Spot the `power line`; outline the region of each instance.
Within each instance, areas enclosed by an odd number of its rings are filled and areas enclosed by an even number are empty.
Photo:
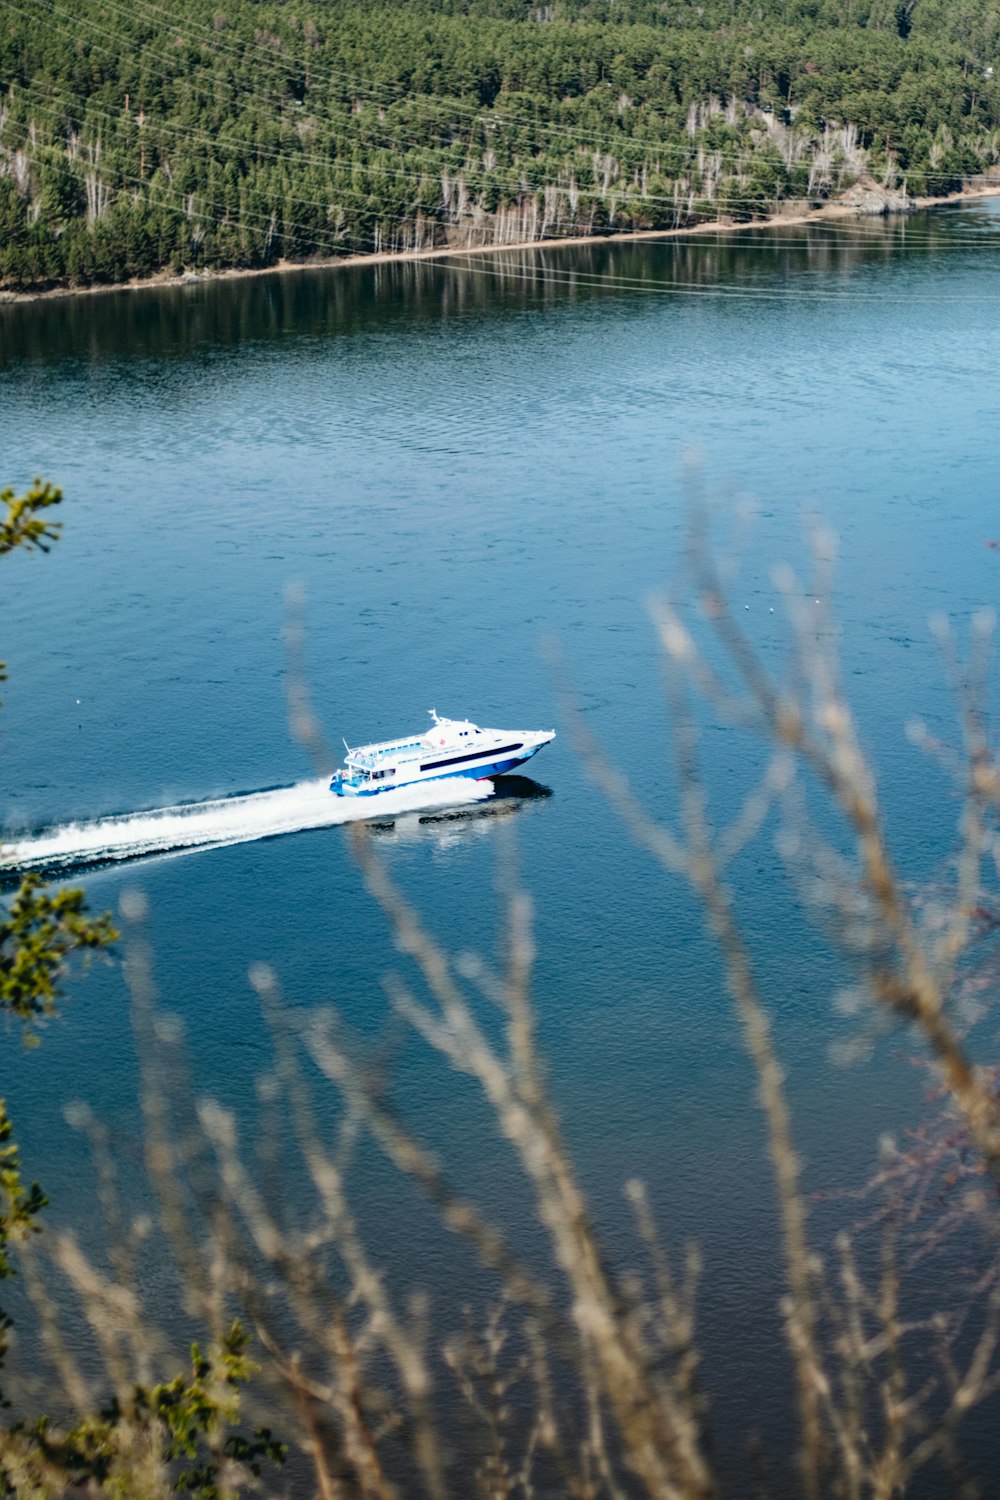
[[[677,211],[678,198],[665,195],[636,193],[617,187],[605,190],[551,182],[534,189],[525,180],[522,172],[516,182],[489,172],[478,172],[437,159],[434,166],[418,172],[380,162],[352,160],[346,163],[340,158],[314,156],[304,152],[291,153],[282,147],[213,134],[199,127],[186,126],[159,119],[154,128],[194,140],[214,152],[218,149],[235,151],[250,157],[263,154],[277,161],[318,166],[328,171],[357,170],[422,183],[432,178],[440,180],[442,173],[501,188],[525,197],[549,189],[567,196],[604,201],[669,204]],[[93,102],[92,95],[84,107],[84,113],[95,114],[114,126],[120,126],[121,118]],[[30,96],[43,90],[43,85],[21,85],[21,93]],[[40,106],[48,115],[58,116],[58,106],[54,103],[48,107]],[[317,207],[325,207],[314,200],[298,199]],[[338,190],[349,194],[358,191],[344,186]],[[54,90],[47,97],[53,98]]]
[[[381,85],[382,93],[390,95],[388,103],[399,103],[415,97],[425,104],[449,109],[451,115],[464,114],[479,124],[506,126],[560,136],[579,149],[585,137],[596,143],[607,156],[626,149],[657,153],[687,153],[687,165],[691,164],[694,155],[703,154],[715,159],[735,161],[745,166],[756,155],[752,147],[745,152],[715,150],[702,146],[685,146],[667,141],[647,142],[625,133],[614,142],[596,134],[532,119],[521,121],[514,116],[502,117],[495,111],[475,111],[459,102],[431,94],[409,95],[393,92],[388,85]],[[129,9],[119,5],[114,0],[104,0],[105,7],[134,21],[136,15],[161,17],[180,35],[193,45],[206,46],[245,63],[247,53],[256,54],[263,64],[287,77],[289,66],[287,59],[277,59],[270,50],[245,41],[234,48],[194,20],[187,21],[207,40],[191,39],[180,19],[156,5],[146,5],[139,0]],[[309,62],[308,66],[321,78],[336,79],[349,88],[353,96],[368,94],[374,101],[384,105],[387,101],[373,88],[354,78]],[[88,15],[72,15],[50,0],[49,9],[77,25],[81,19],[94,30],[115,42],[114,57],[121,55],[121,36],[101,27]],[[397,136],[390,140],[390,150],[405,143],[422,150],[427,146]],[[954,174],[925,172],[924,176],[933,179],[950,179]],[[253,92],[231,79],[230,86],[241,92]],[[763,142],[778,150],[777,142]],[[27,15],[21,7],[11,5]],[[785,160],[786,169],[793,165]]]
[[[463,180],[466,175],[439,162],[435,167],[418,173],[380,163],[287,154],[283,148],[215,135],[201,129],[161,120],[157,127],[174,135],[195,141],[214,154],[219,147],[252,156],[262,152],[273,159],[315,164],[332,173],[362,173],[367,175],[400,177],[423,186],[437,185],[443,172],[456,172]],[[367,208],[379,219],[396,224],[411,223],[416,213],[425,211],[416,206],[406,214],[392,215],[378,209],[372,189],[339,182],[328,199],[319,200],[285,189],[280,190],[280,208],[289,203],[328,214],[338,198],[361,200],[360,212]],[[684,212],[680,200],[610,191],[605,195],[593,190],[579,189],[576,195],[602,202],[609,200],[644,203],[665,202],[679,215]],[[542,188],[532,188],[522,180],[517,183],[494,183],[529,200],[547,188],[567,199],[572,198],[574,190],[566,184],[544,184]],[[91,101],[87,103],[85,112],[118,127],[121,118]],[[721,210],[745,207],[746,199],[717,194],[708,201]],[[58,102],[45,105],[32,99],[32,107],[53,119],[60,120],[64,111]],[[552,228],[578,225],[577,218],[556,213],[549,222]],[[159,191],[157,180],[129,174],[122,174],[153,192]],[[850,232],[867,242],[875,231],[852,225]],[[812,206],[812,198],[777,200],[786,205],[802,204]],[[305,233],[315,239],[318,232],[315,226],[304,226]],[[787,238],[770,241],[776,249],[789,243]],[[255,191],[254,186],[245,175],[241,181],[248,190]],[[42,87],[33,85],[26,92],[31,96]],[[338,245],[350,237],[343,235],[333,242]],[[901,224],[900,232],[916,237]],[[814,220],[817,226],[827,227],[822,220]],[[113,192],[114,183],[104,183]],[[969,248],[991,248],[985,244]],[[927,242],[937,242],[932,235]]]
[[[677,196],[633,191],[628,184],[609,184],[607,188],[585,188],[574,182],[543,184],[559,191],[604,201],[612,197],[616,202],[668,203],[676,210],[678,203]],[[227,140],[223,137],[212,136],[213,144],[246,153],[265,154],[296,161],[304,165],[318,165],[329,169],[330,158],[313,156],[304,151],[296,152],[294,156],[283,148],[236,140]],[[463,180],[481,181],[490,186],[507,186],[509,190],[520,193],[528,193],[543,189],[534,189],[522,179],[525,168],[520,169],[522,175],[516,183],[504,179],[501,173],[490,170],[479,170],[465,163],[452,169],[462,174]],[[397,133],[393,135],[385,134],[381,137],[385,149],[397,152],[401,146],[407,146],[416,152],[428,153],[426,142],[417,142]],[[97,44],[98,48],[117,58],[121,55],[122,38],[100,27],[87,16],[83,16],[84,22],[114,42],[114,48],[105,48]],[[754,152],[750,150],[744,153],[705,152],[711,159],[720,161],[724,159],[738,160],[744,166],[753,159]],[[663,142],[646,148],[654,153],[682,154],[686,148],[667,142]],[[411,180],[420,180],[420,174],[412,173],[403,168],[380,165],[379,171]],[[190,127],[177,126],[165,121],[156,121],[156,128],[194,134]],[[68,19],[78,20],[52,1],[49,10]],[[237,84],[230,80],[228,85],[238,92],[254,94],[253,88]],[[343,129],[348,122],[336,122],[319,113],[319,119],[333,125],[335,129]],[[605,154],[610,156],[619,146],[602,139]],[[674,175],[682,173],[693,164],[689,158],[688,163],[680,162]],[[441,158],[435,154],[433,172],[441,172]],[[31,14],[9,0],[10,7],[25,15]],[[35,82],[22,87],[29,89],[39,88]],[[689,186],[687,196],[697,196]],[[86,107],[93,107],[89,102],[94,96],[89,96]],[[209,74],[211,81],[216,84],[215,75]],[[422,102],[432,97],[420,95]],[[189,81],[191,75],[185,75],[185,82]],[[530,128],[534,128],[534,122],[530,122]],[[116,124],[113,116],[107,115]]]
[[[442,172],[456,175],[463,183],[470,179],[484,181],[491,187],[501,187],[523,199],[530,199],[547,190],[567,198],[586,198],[602,202],[651,204],[668,203],[675,216],[683,214],[683,195],[666,196],[646,193],[633,193],[619,185],[605,190],[579,188],[574,184],[551,182],[534,187],[520,174],[516,182],[501,178],[499,174],[475,173],[466,166],[459,167],[436,158],[433,166],[418,172],[412,172],[380,162],[359,162],[356,158],[347,163],[341,160],[315,156],[302,152],[290,152],[286,148],[210,134],[205,131],[160,120],[154,128],[201,142],[214,154],[219,148],[259,158],[264,154],[277,162],[316,165],[331,173],[361,173],[373,176],[391,176],[418,183],[422,187],[440,179]],[[413,211],[394,216],[379,211],[371,190],[340,182],[336,189],[336,196],[362,200],[363,208],[354,212],[369,210],[382,224],[411,226],[420,210],[415,204]],[[312,243],[339,250],[349,242],[362,243],[358,236],[341,231],[331,238],[313,225],[302,227],[302,237]],[[328,214],[334,203],[304,197],[297,193],[281,191],[281,206],[292,203]],[[83,106],[85,115],[95,114],[117,127],[121,119],[96,105],[92,95]],[[716,195],[711,201],[722,211],[732,207],[745,208],[746,200],[742,195],[735,197]],[[137,182],[148,192],[162,192],[162,188],[142,177],[124,174],[130,180]],[[552,228],[578,224],[578,220],[557,214],[549,221]],[[812,205],[815,199],[811,198],[787,198],[779,200],[786,204],[802,203]],[[777,247],[789,245],[787,237],[764,241]],[[274,213],[254,218],[271,226],[274,220]],[[696,196],[706,197],[704,187],[700,195],[688,189],[689,205]],[[54,107],[47,110],[37,104],[33,106],[55,116],[60,112]],[[867,240],[871,235],[859,228],[852,231]],[[68,13],[53,4],[52,9],[68,19]],[[251,192],[255,188],[244,175],[243,183]],[[228,203],[225,207],[231,221],[233,209]],[[389,149],[398,149],[401,142],[395,140]],[[43,86],[36,84],[29,86],[28,93]],[[277,65],[275,59],[267,57],[272,66]],[[159,14],[167,15],[157,7],[153,7]],[[244,209],[241,221],[248,216]],[[225,218],[213,222],[225,223]],[[102,29],[102,34],[112,36]]]
[[[711,296],[717,300],[827,302],[851,301],[938,304],[943,303],[1000,303],[1000,295],[949,296],[872,293],[855,289],[845,292],[734,286],[584,273],[547,267],[541,268],[541,274],[511,269],[498,261],[504,252],[502,247],[481,257],[459,250],[438,252],[443,269],[488,276],[503,280],[516,280],[542,286],[550,285],[670,296]],[[275,232],[274,215],[263,216],[248,212],[233,214],[226,207],[224,217],[212,220],[217,224],[237,226],[248,221],[267,225]],[[336,243],[325,236],[327,245],[336,252],[344,249],[343,240],[349,240],[365,252],[372,249],[373,241],[356,236],[346,236]],[[168,194],[183,204],[189,195],[177,190]],[[211,215],[203,213],[197,217],[213,219]],[[147,186],[143,179],[133,178],[138,183]]]

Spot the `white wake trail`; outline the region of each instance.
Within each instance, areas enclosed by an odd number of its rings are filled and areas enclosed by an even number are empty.
[[[123,860],[151,854],[232,845],[304,830],[366,820],[378,820],[401,813],[460,806],[485,800],[493,794],[493,783],[455,777],[401,788],[358,799],[338,798],[330,791],[328,779],[320,778],[286,788],[63,825],[3,845],[0,851],[0,874],[40,868],[52,869]]]

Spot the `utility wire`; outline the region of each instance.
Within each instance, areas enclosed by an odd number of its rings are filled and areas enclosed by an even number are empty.
[[[246,53],[254,53],[264,66],[277,71],[285,83],[290,70],[289,60],[276,58],[273,51],[245,41],[235,48],[220,39],[217,34],[192,19],[188,23],[204,35],[204,42],[185,33],[183,22],[159,6],[145,4],[139,0],[130,8],[118,5],[115,0],[103,0],[105,7],[131,20],[137,16],[155,16],[168,22],[174,32],[194,46],[206,46],[246,63]],[[513,116],[505,118],[494,111],[473,111],[459,102],[432,94],[404,95],[390,97],[390,104],[417,98],[421,103],[447,108],[452,116],[464,113],[475,122],[492,126],[499,124],[561,136],[579,149],[582,133],[578,130],[532,119],[520,120]],[[746,152],[718,150],[692,144],[688,147],[666,141],[649,142],[624,133],[613,143],[604,136],[588,133],[604,155],[610,155],[625,148],[638,148],[646,152],[687,153],[688,164],[698,153],[721,160],[736,161],[743,165],[756,154],[751,149]],[[77,26],[80,20],[115,43],[112,55],[120,58],[123,37],[101,27],[88,15],[71,14],[50,0],[47,9]],[[373,88],[309,62],[306,66],[321,77],[336,78],[355,96],[367,93],[376,102],[386,104]],[[239,92],[256,92],[234,80],[227,80],[228,86]],[[407,142],[396,136],[391,145],[409,144],[418,149],[426,149],[426,143]],[[949,181],[953,174],[925,172],[924,177]],[[168,70],[175,59],[159,53]],[[32,14],[8,0],[12,8],[27,16]],[[219,80],[210,73],[214,85]],[[383,85],[383,93],[391,90]],[[786,168],[793,164],[785,161]]]
[[[498,263],[504,252],[502,247],[495,247],[480,257],[461,251],[438,252],[443,269],[547,286],[551,285],[658,295],[710,296],[718,300],[825,302],[866,301],[905,303],[1000,303],[1000,295],[947,296],[876,293],[853,289],[844,292],[726,285],[602,275],[545,267],[540,272],[515,270]],[[208,219],[219,226],[249,224],[265,225],[276,235],[275,214],[260,215],[245,211],[233,214],[227,206],[211,203],[210,207],[224,209],[223,215],[218,218],[203,212],[196,218]],[[338,240],[323,237],[333,253],[342,254],[347,240],[363,253],[372,251],[374,241],[347,234]],[[165,194],[184,206],[191,195],[178,190],[167,190]],[[143,186],[148,186],[144,179],[123,174]]]
[[[197,143],[213,156],[218,149],[229,150],[251,157],[262,153],[275,161],[286,160],[291,164],[304,162],[319,165],[329,173],[403,177],[424,187],[433,184],[436,192],[442,175],[455,173],[464,180],[466,175],[460,168],[447,167],[438,162],[434,168],[418,173],[376,162],[352,159],[315,157],[288,152],[283,148],[213,134],[200,128],[159,121],[154,128]],[[361,200],[377,218],[386,223],[412,223],[417,212],[427,212],[430,223],[432,211],[415,208],[404,214],[391,215],[377,209],[374,189],[339,181],[331,190],[331,197],[320,200],[272,185],[275,196],[280,198],[273,211],[279,212],[289,203],[328,214],[338,198]],[[674,225],[661,226],[665,232],[683,227],[675,222],[688,211],[678,199],[636,195],[613,191],[606,194],[580,189],[577,195],[603,202],[610,198],[624,202],[667,203],[676,216]],[[43,87],[32,85],[27,92],[33,108],[53,119],[61,120],[66,111],[60,91],[53,91],[53,102],[46,106],[33,97]],[[98,118],[117,128],[122,118],[90,100],[85,107],[84,116]],[[717,194],[706,201],[723,212],[730,208],[745,209],[746,199]],[[517,184],[507,183],[508,190],[530,200],[545,188],[533,188],[521,179]],[[557,213],[548,222],[551,229],[578,227],[578,218]],[[548,183],[543,186],[567,199],[571,198],[574,190],[568,185]],[[156,179],[123,174],[153,192],[159,191]],[[802,204],[811,208],[814,200],[785,198],[777,201],[784,205]],[[874,232],[852,225],[848,231],[869,241]],[[990,244],[962,241],[965,248],[994,249]],[[318,232],[316,226],[305,225],[303,235],[315,237]],[[245,175],[241,182],[247,191],[259,191]],[[776,248],[790,245],[785,237],[773,242]],[[827,228],[822,219],[810,222]],[[929,242],[938,243],[938,236],[929,236]],[[906,225],[900,225],[900,232],[907,234]],[[334,242],[343,243],[342,236]]]

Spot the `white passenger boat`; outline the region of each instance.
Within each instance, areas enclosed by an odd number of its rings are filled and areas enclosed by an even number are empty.
[[[344,768],[334,774],[329,788],[338,796],[367,796],[426,781],[455,777],[493,779],[517,768],[555,737],[555,731],[517,731],[480,728],[469,721],[444,718],[431,709],[432,727],[422,735],[347,749]]]

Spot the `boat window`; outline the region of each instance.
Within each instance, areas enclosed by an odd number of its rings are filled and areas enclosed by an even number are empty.
[[[498,759],[507,754],[523,750],[523,741],[496,748],[492,750],[481,749],[480,751],[444,758],[422,763],[420,768],[421,772],[481,759],[488,754],[493,759]]]

